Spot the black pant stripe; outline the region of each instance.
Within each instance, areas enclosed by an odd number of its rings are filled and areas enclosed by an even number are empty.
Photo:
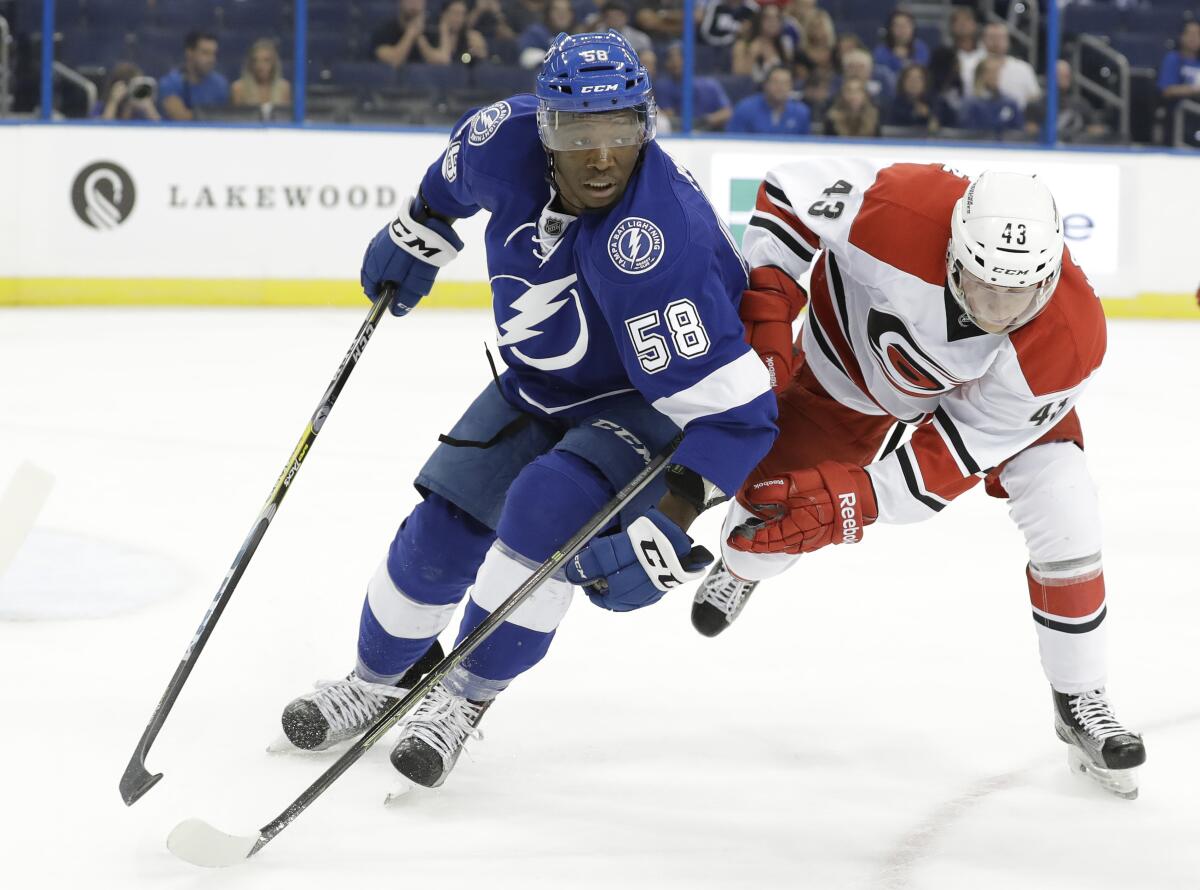
[[[1095,618],[1088,622],[1076,624],[1055,621],[1033,611],[1033,619],[1038,623],[1052,630],[1072,634],[1079,634],[1088,632],[1097,628],[1105,619],[1107,612],[1106,605]]]

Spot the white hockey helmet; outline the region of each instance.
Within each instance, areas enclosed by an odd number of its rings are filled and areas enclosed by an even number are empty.
[[[969,318],[980,328],[991,333],[1006,333],[1024,324],[1040,313],[1052,296],[1061,272],[1064,240],[1061,219],[1051,192],[1036,175],[987,171],[973,181],[953,209],[950,240],[947,251],[948,288]]]

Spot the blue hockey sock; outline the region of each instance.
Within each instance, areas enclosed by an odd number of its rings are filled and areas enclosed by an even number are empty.
[[[611,497],[611,487],[596,469],[578,456],[564,451],[552,451],[534,461],[521,472],[509,490],[499,524],[498,540],[490,547],[473,587],[458,634],[459,642],[509,596],[563,543],[571,537]],[[466,670],[480,680],[505,683],[542,660],[573,596],[573,586],[560,575],[547,580],[463,663]]]
[[[382,683],[394,683],[421,657],[449,622],[456,607],[474,577],[494,537],[493,532],[436,494],[430,494],[403,522],[384,561],[370,581],[360,620],[356,673],[364,679]]]

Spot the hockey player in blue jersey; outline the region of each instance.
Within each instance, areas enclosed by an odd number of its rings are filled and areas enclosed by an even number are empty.
[[[441,784],[493,698],[544,656],[579,582],[596,605],[621,612],[652,604],[672,586],[698,578],[710,557],[685,531],[699,512],[735,491],[774,441],[776,408],[766,370],[746,344],[736,308],[747,282],[745,265],[697,184],[654,142],[655,106],[647,72],[623,37],[610,33],[557,36],[536,79],[536,92],[496,103],[464,118],[396,220],[373,239],[363,259],[362,284],[373,298],[387,281],[396,284],[392,313],[404,315],[430,291],[436,273],[464,247],[451,224],[482,210],[490,211],[485,240],[498,344],[507,369],[475,399],[415,478],[423,500],[406,518],[368,587],[359,630],[356,666],[350,676],[291,702],[282,714],[285,733],[298,748],[319,749],[362,732],[395,694],[441,655],[436,640],[469,590],[459,633],[460,641],[682,430],[682,439],[664,476],[576,558],[567,574],[550,579],[418,705],[403,727],[391,761],[411,781],[428,787]],[[652,541],[668,561],[668,573],[649,573],[634,553]]]

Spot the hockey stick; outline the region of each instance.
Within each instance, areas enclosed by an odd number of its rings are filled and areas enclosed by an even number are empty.
[[[249,534],[244,541],[154,711],[120,780],[120,793],[126,805],[132,805],[162,778],[162,773],[150,774],[145,766],[145,759],[214,628],[330,412],[334,404],[391,301],[393,290],[389,285],[373,304],[283,470]]]
[[[198,866],[223,867],[239,864],[257,853],[305,810],[425,696],[431,688],[471,654],[510,615],[552,575],[560,569],[598,532],[602,529],[661,472],[677,444],[677,440],[669,445],[585,524],[578,532],[536,569],[531,576],[402,698],[393,700],[361,737],[290,805],[252,836],[235,836],[222,832],[200,819],[188,819],[177,825],[167,838],[168,849],[179,858]]]

